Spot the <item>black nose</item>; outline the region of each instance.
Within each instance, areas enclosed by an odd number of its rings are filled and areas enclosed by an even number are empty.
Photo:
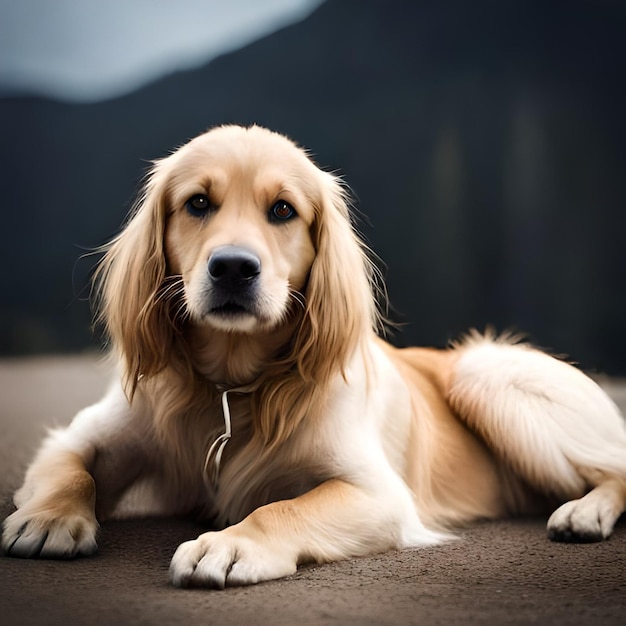
[[[246,286],[251,283],[257,278],[261,271],[261,261],[253,252],[245,248],[232,245],[218,247],[211,255],[208,262],[208,269],[209,275],[214,282],[226,287],[233,288],[240,288]]]

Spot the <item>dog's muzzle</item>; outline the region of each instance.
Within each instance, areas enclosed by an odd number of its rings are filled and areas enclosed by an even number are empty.
[[[250,250],[241,246],[227,245],[216,248],[210,256],[208,262],[208,275],[212,287],[211,312],[223,314],[252,313],[261,271],[261,262],[258,256]]]

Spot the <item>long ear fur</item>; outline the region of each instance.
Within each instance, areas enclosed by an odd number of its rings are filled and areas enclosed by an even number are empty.
[[[327,180],[322,208],[318,212],[315,227],[316,257],[311,270],[306,293],[307,305],[305,315],[296,339],[295,348],[299,372],[303,379],[321,383],[326,381],[339,370],[343,372],[347,362],[360,342],[367,339],[372,330],[377,328],[380,320],[375,289],[376,271],[367,253],[367,249],[356,234],[351,222],[347,193],[333,176],[323,173]]]
[[[324,190],[321,206],[317,207],[313,235],[316,246],[316,257],[310,272],[306,294],[306,309],[286,361],[291,364],[291,372],[280,381],[274,377],[264,388],[259,403],[260,429],[267,443],[276,443],[288,437],[305,417],[312,418],[323,409],[331,379],[338,374],[346,375],[346,367],[355,350],[366,345],[366,341],[382,320],[378,309],[377,271],[369,257],[366,248],[354,231],[350,218],[348,196],[336,178],[330,174],[321,172]]]
[[[164,252],[165,208],[164,194],[165,180],[157,162],[152,170],[142,193],[125,228],[105,249],[105,254],[96,271],[95,280],[99,294],[98,303],[99,307],[98,320],[103,323],[115,350],[125,366],[124,383],[126,392],[131,399],[141,376],[150,377],[164,368],[171,359],[171,350],[174,339],[175,330],[171,308],[171,298],[166,297],[166,264]]]

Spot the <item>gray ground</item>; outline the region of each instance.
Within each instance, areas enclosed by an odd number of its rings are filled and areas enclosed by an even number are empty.
[[[369,558],[301,569],[291,578],[246,588],[236,588],[223,591],[177,590],[166,585],[169,559],[180,542],[196,536],[203,529],[193,522],[181,520],[156,520],[107,523],[101,530],[98,556],[70,562],[32,561],[0,557],[0,623],[9,626],[35,624],[301,624],[604,624],[626,624],[626,521],[621,520],[612,539],[601,544],[569,545],[548,542],[543,518],[480,524],[461,533],[458,540],[436,548],[393,552]],[[48,426],[67,423],[76,410],[96,399],[107,384],[107,370],[89,357],[0,361],[0,519],[12,511],[9,495],[20,480],[24,467]],[[622,408],[626,408],[626,385],[606,380],[604,384]]]

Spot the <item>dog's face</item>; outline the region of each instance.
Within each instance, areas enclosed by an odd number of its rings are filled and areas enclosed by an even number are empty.
[[[318,178],[321,173],[298,148],[282,136],[254,127],[249,129],[222,127],[195,139],[164,162],[166,219],[164,236],[168,273],[182,276],[186,308],[192,323],[209,326],[218,331],[253,333],[272,329],[284,321],[293,307],[301,306],[299,293],[304,289],[315,254],[311,231],[316,207],[320,205]]]

